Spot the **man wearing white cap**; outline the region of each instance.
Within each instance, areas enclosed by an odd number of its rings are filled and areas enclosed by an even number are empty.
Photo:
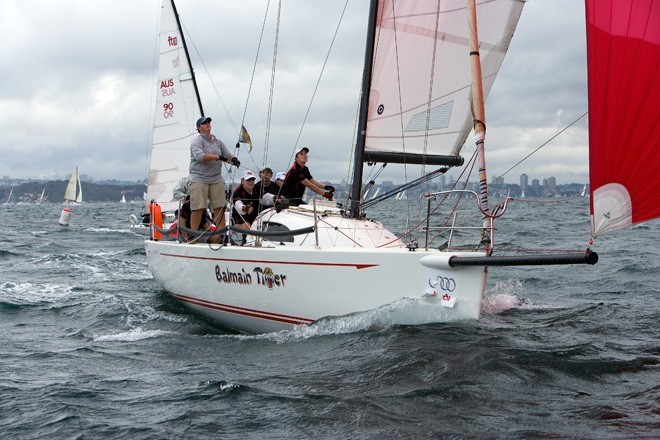
[[[222,169],[221,160],[230,163],[236,167],[240,167],[240,161],[230,153],[225,144],[211,133],[211,117],[201,117],[195,122],[199,135],[194,137],[191,143],[191,159],[189,169],[189,174],[191,205],[191,229],[195,230],[199,228],[203,212],[209,205],[213,211],[215,224],[220,228],[224,227],[225,222],[224,215],[226,200],[224,181],[221,173]]]
[[[276,183],[281,187],[283,183],[286,176],[286,172],[278,172],[276,175]]]
[[[232,200],[234,207],[232,211],[232,219],[235,225],[249,230],[251,225],[258,213],[259,196],[254,190],[256,177],[251,170],[245,170],[241,177],[241,182],[235,190],[232,196]]]
[[[330,185],[326,185],[314,179],[306,165],[308,158],[309,149],[306,147],[299,147],[295,153],[295,161],[292,167],[288,172],[282,185],[280,194],[288,200],[290,206],[297,206],[305,202],[302,201],[306,188],[330,200],[332,200],[335,188]]]

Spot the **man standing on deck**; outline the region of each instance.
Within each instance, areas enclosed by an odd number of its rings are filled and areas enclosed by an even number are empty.
[[[189,170],[191,216],[190,221],[192,230],[199,229],[204,210],[210,205],[214,215],[214,222],[219,229],[225,226],[224,212],[227,204],[224,182],[221,174],[222,168],[221,161],[225,161],[237,167],[241,166],[240,161],[230,153],[225,144],[211,133],[211,117],[202,117],[195,121],[199,135],[194,137],[191,143],[191,158]]]

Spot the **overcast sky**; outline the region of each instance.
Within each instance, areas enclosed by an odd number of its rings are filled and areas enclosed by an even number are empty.
[[[154,66],[160,0],[115,0],[109,3],[91,0],[0,0],[0,48],[2,88],[0,94],[0,177],[63,179],[77,164],[81,172],[97,179],[141,180],[145,178],[153,98]],[[311,147],[309,165],[315,178],[337,181],[347,177],[363,54],[368,0],[350,0],[329,62],[304,128],[300,129],[345,0],[284,0],[267,161],[276,172],[287,168],[294,143]],[[487,175],[500,175],[587,111],[584,17],[584,3],[580,0],[528,0],[508,54],[487,102]],[[243,117],[267,0],[181,0],[177,3],[200,86],[205,113],[214,118],[214,134],[233,146]],[[555,176],[558,183],[587,182],[587,122],[586,117],[505,176],[505,183],[518,183],[521,172],[538,179]],[[274,27],[267,25],[245,118],[255,146],[251,156],[244,150],[238,154],[243,164],[255,170],[263,164]],[[401,166],[390,165],[381,178],[401,181]],[[468,158],[473,150],[471,135],[463,154]],[[270,17],[274,16],[277,2],[272,0]]]

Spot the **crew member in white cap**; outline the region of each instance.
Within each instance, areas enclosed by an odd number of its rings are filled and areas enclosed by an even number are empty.
[[[232,220],[235,225],[242,228],[249,229],[252,223],[258,214],[259,197],[254,189],[255,185],[256,177],[251,170],[245,170],[242,174],[240,183],[235,190],[232,196],[232,200],[234,207],[232,211]]]
[[[332,201],[334,193],[334,187],[330,185],[326,185],[314,179],[306,165],[308,158],[309,148],[305,147],[299,147],[295,153],[295,161],[292,167],[287,174],[281,188],[280,194],[287,199],[289,206],[297,206],[304,203],[303,200],[304,193],[306,188]]]
[[[189,171],[191,215],[190,219],[191,229],[195,230],[199,228],[203,212],[210,204],[214,214],[214,223],[220,228],[225,226],[224,212],[226,207],[226,199],[224,181],[221,173],[222,169],[221,160],[230,163],[236,167],[240,167],[240,161],[231,154],[223,142],[211,133],[211,117],[201,117],[195,122],[199,135],[195,136],[191,143],[191,157]]]

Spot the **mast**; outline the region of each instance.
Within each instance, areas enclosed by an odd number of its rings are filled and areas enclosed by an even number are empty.
[[[490,253],[490,239],[489,235],[490,227],[487,178],[484,147],[486,130],[485,114],[481,65],[479,50],[479,44],[475,0],[467,0],[469,35],[470,67],[472,79],[472,110],[474,121],[475,140],[477,149],[477,158],[479,169],[479,178],[480,204],[482,211],[486,214],[483,218],[484,235],[482,241],[486,243]]]
[[[370,91],[373,61],[378,3],[378,0],[371,0],[370,5],[365,55],[362,84],[362,92],[359,111],[358,126],[358,131],[354,156],[353,180],[352,180],[348,214],[350,218],[356,218],[360,216],[359,207],[361,192],[363,169],[364,153],[366,141],[366,134]]]
[[[181,38],[184,50],[191,73],[191,77],[193,84],[195,92],[196,97],[200,111],[201,116],[204,116],[203,108],[200,96],[194,71],[189,53],[183,31],[180,21],[178,12],[175,5],[174,0],[171,0],[171,3]]]

